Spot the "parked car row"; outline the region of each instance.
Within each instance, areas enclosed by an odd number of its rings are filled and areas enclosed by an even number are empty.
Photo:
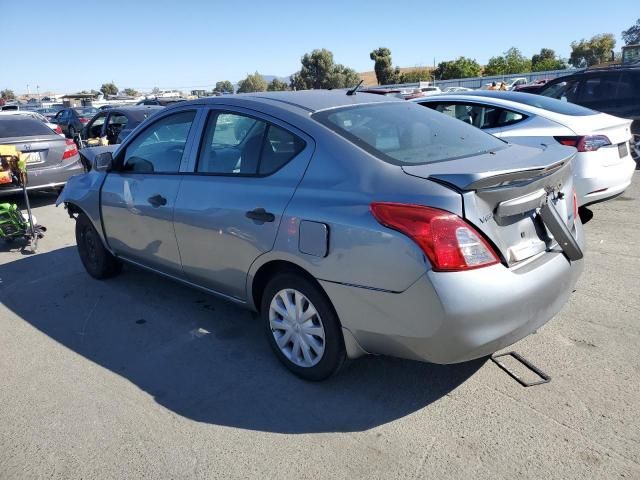
[[[126,261],[212,293],[259,312],[266,336],[277,357],[294,373],[306,379],[321,380],[335,373],[346,359],[372,352],[438,363],[460,362],[488,355],[536,330],[563,308],[582,270],[584,239],[574,184],[575,148],[553,141],[544,146],[508,143],[470,124],[413,102],[354,91],[309,91],[260,93],[184,102],[162,109],[142,122],[121,144],[83,149],[93,168],[84,175],[71,178],[58,200],[76,220],[76,239],[81,260],[90,276],[100,279],[117,275]]]

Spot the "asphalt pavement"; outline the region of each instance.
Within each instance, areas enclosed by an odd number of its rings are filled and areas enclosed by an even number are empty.
[[[0,479],[61,478],[107,479],[140,478],[272,478],[276,479],[359,478],[589,479],[640,478],[640,183],[638,171],[632,185],[621,197],[582,211],[588,243],[585,270],[570,301],[556,318],[512,348],[552,377],[551,383],[525,388],[487,359],[453,366],[440,366],[383,357],[369,357],[351,362],[339,376],[322,383],[307,383],[287,373],[270,351],[256,319],[250,313],[219,299],[127,266],[119,277],[102,282],[91,279],[84,271],[76,251],[72,221],[63,209],[54,207],[55,194],[33,194],[34,214],[49,229],[35,256],[0,241]]]

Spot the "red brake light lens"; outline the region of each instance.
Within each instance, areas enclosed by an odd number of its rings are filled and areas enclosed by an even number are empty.
[[[472,226],[456,215],[446,211],[434,208],[416,205],[380,202],[371,203],[370,209],[373,215],[380,224],[403,233],[414,241],[423,251],[436,271],[455,271],[468,270],[493,265],[499,263],[499,259],[491,247],[484,239]]]
[[[602,147],[611,145],[610,139],[603,135],[594,135],[592,136],[576,136],[554,137],[556,141],[563,145],[575,147],[580,152],[586,152],[595,151]]]
[[[61,127],[58,125],[57,124],[54,130],[54,132],[58,134],[62,134],[63,133]]]
[[[82,123],[88,123],[89,119],[84,117],[79,117],[79,121]]]
[[[66,144],[65,150],[62,157],[62,160],[64,160],[74,156],[78,154],[77,146],[76,145],[73,140],[67,138],[65,142]]]

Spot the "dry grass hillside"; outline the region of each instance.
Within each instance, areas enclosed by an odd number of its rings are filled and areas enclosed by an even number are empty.
[[[377,85],[377,81],[375,71],[369,71],[365,72],[360,72],[359,75],[362,80],[364,80],[364,85],[373,86]],[[407,67],[403,68],[400,68],[401,73],[405,73],[412,72],[418,70],[426,70],[430,71],[433,69],[429,67]]]

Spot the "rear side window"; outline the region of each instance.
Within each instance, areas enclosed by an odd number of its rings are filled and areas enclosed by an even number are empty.
[[[614,99],[618,85],[619,74],[615,74],[613,75],[609,75],[587,76],[583,81],[579,94],[578,101],[583,102],[590,102],[608,100]]]
[[[496,128],[513,125],[527,118],[524,114],[506,109],[488,105],[483,105],[472,103],[439,103],[434,106],[430,103],[423,104],[449,116],[457,119],[481,129],[487,129]]]
[[[279,127],[259,119],[235,113],[220,113],[212,112],[208,119],[199,155],[197,172],[227,175],[268,175],[278,170],[304,149],[305,142],[295,135]]]
[[[18,118],[0,118],[0,138],[23,137],[43,136],[54,135],[54,132],[41,121],[25,117],[20,117]]]
[[[312,117],[348,140],[380,159],[396,165],[409,165],[426,164],[474,155],[502,148],[506,146],[504,142],[469,125],[415,104],[407,102],[391,102],[374,105],[361,105],[317,112]]]

